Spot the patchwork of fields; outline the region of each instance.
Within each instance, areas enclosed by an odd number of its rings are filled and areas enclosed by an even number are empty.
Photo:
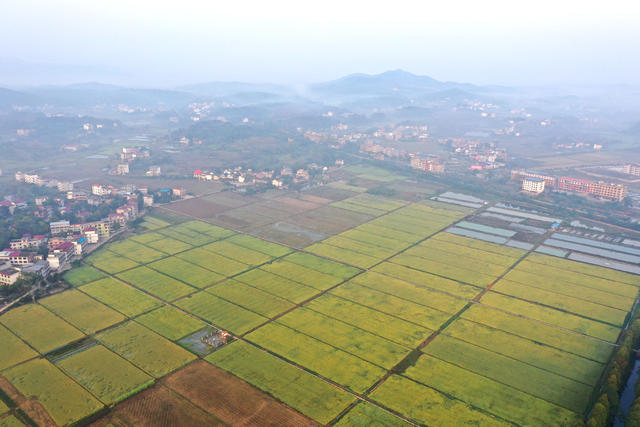
[[[343,185],[327,191],[352,191],[352,196],[323,202],[320,195],[288,202],[299,214],[288,221],[325,235],[301,250],[196,219],[174,224],[160,218],[146,217],[143,233],[108,245],[84,260],[84,265],[64,275],[72,289],[8,311],[0,317],[0,387],[14,400],[0,403],[0,423],[19,422],[15,405],[21,396],[34,396],[38,408],[24,409],[27,416],[43,410],[57,425],[77,422],[104,408],[111,408],[102,423],[151,425],[181,419],[208,425],[276,421],[283,425],[333,424],[343,426],[424,424],[429,425],[569,425],[583,419],[640,288],[639,276],[444,232],[474,210],[431,201],[409,202],[350,190]],[[233,338],[218,349],[201,339],[216,330],[229,332]],[[277,215],[278,206],[265,203],[261,215]],[[234,204],[236,196],[226,195],[215,202]],[[238,220],[246,220],[241,203],[237,203]],[[198,343],[206,350],[197,352],[185,342]],[[343,217],[326,216],[338,212],[349,212]]]

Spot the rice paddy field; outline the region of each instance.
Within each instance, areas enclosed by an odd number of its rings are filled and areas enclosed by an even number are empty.
[[[475,209],[428,200],[407,201],[367,193],[375,174],[380,182],[397,182],[403,177],[357,169],[358,185],[336,184],[301,195],[263,196],[252,210],[251,197],[229,194],[207,196],[206,204],[237,213],[238,228],[221,227],[219,211],[202,214],[215,220],[216,224],[182,217],[176,211],[164,218],[149,217],[143,221],[141,233],[106,246],[83,260],[83,265],[63,275],[71,289],[0,314],[0,390],[32,397],[41,412],[61,425],[77,422],[107,406],[104,425],[116,419],[138,424],[144,417],[162,423],[174,416],[205,423],[246,424],[255,411],[257,419],[272,419],[250,401],[274,413],[280,424],[358,426],[381,425],[496,425],[573,425],[583,420],[639,293],[640,276],[451,233],[444,231],[467,218]],[[301,247],[261,235],[266,219],[278,221],[286,217],[289,223],[318,234],[314,241]],[[204,378],[223,378],[225,386],[213,387]],[[183,343],[192,339],[200,350]]]

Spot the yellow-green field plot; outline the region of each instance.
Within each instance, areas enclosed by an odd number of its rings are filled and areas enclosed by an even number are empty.
[[[386,369],[390,369],[402,360],[412,349],[392,342],[384,338],[306,308],[299,308],[278,319],[278,322],[309,336],[352,354]]]
[[[611,342],[615,342],[620,332],[621,328],[603,323],[551,308],[493,292],[489,292],[484,295],[480,301],[483,304],[509,312],[524,316],[528,318],[594,337]]]
[[[312,297],[320,292],[318,289],[305,285],[260,269],[254,269],[238,275],[234,279],[266,292],[272,295],[285,299],[294,303],[300,303]]]
[[[147,373],[157,378],[161,377],[185,365],[196,358],[196,356],[136,322],[129,322],[125,324],[101,333],[96,336],[97,340],[107,347]]]
[[[208,292],[232,303],[269,318],[275,316],[293,308],[294,304],[288,301],[256,288],[250,286],[242,282],[231,279],[218,284],[206,290]]]
[[[146,229],[153,230],[171,225],[170,223],[155,217],[146,215],[148,216],[145,216],[140,226]]]
[[[125,316],[77,290],[69,290],[43,299],[38,302],[45,307],[85,333],[90,334],[106,328],[124,320]]]
[[[106,277],[106,275],[99,271],[89,266],[80,266],[72,269],[63,274],[63,278],[66,282],[75,287]]]
[[[461,318],[505,332],[516,337],[524,338],[574,355],[583,357],[603,364],[607,362],[614,348],[614,344],[581,334],[537,321],[525,318],[516,313],[510,314],[499,309],[479,304],[475,304],[461,314]]]
[[[250,236],[242,234],[238,234],[228,238],[226,241],[242,246],[249,249],[263,253],[272,257],[281,257],[293,251],[293,250],[287,247]]]
[[[28,304],[11,310],[0,317],[0,322],[15,334],[21,338],[31,346],[41,353],[46,353],[63,346],[71,342],[82,338],[85,336],[82,332],[41,306],[36,304]]]
[[[409,426],[410,424],[395,416],[369,403],[361,401],[339,420],[335,425],[338,427],[357,427],[380,426],[394,427]]]
[[[45,359],[35,359],[3,372],[3,374],[23,395],[36,398],[59,425],[65,425],[73,423],[87,417],[100,409],[104,406],[92,395]]]
[[[147,265],[147,267],[155,270],[168,276],[186,283],[192,286],[200,289],[211,285],[225,278],[225,276],[211,271],[176,257],[169,257]]]
[[[225,240],[216,242],[203,246],[202,249],[206,250],[225,257],[231,259],[241,262],[248,265],[258,265],[269,261],[273,258],[261,252],[255,251]]]
[[[527,260],[535,263],[553,267],[557,270],[564,270],[580,274],[584,274],[614,281],[630,284],[636,286],[640,286],[640,276],[607,268],[595,266],[579,262],[573,261],[536,253],[532,253],[527,258]]]
[[[131,240],[127,240],[115,243],[108,246],[108,250],[140,263],[148,263],[167,256],[162,252],[158,251],[142,244]]]
[[[158,232],[168,237],[185,242],[191,245],[198,246],[204,245],[224,238],[233,235],[233,231],[199,221],[192,221],[159,230]]]
[[[358,177],[361,178],[373,181],[388,182],[407,179],[407,177],[400,175],[394,173],[384,169],[367,165],[368,166],[353,165],[345,167],[345,170],[354,174]]]
[[[192,248],[192,245],[169,237],[165,237],[160,239],[145,243],[144,244],[156,250],[163,252],[167,254],[175,254]]]
[[[58,362],[57,366],[63,370],[77,382],[82,385],[105,404],[112,404],[123,399],[145,387],[153,383],[153,378],[134,366],[126,360],[99,344],[83,351],[71,355]]]
[[[337,416],[356,399],[349,394],[314,376],[246,343],[238,341],[226,346],[206,357],[207,361],[235,375],[320,423],[326,424]]]
[[[164,306],[136,318],[135,321],[141,324],[163,336],[173,341],[178,340],[199,330],[207,326],[203,322],[190,316],[171,306]]]
[[[119,278],[128,283],[166,301],[171,301],[196,291],[196,289],[182,282],[151,269],[143,266],[118,274]]]
[[[384,370],[353,355],[276,322],[266,325],[247,335],[246,339],[257,344],[273,353],[277,354],[352,390],[361,394],[385,374]]]
[[[93,266],[110,274],[114,274],[126,270],[133,268],[139,265],[138,263],[130,259],[107,250],[101,250],[92,254],[88,257],[84,259],[85,262]]]
[[[143,313],[159,306],[161,302],[133,287],[113,278],[109,277],[82,286],[78,289],[101,302],[130,317]]]
[[[470,425],[493,426],[508,426],[509,424],[496,418],[471,408],[463,402],[447,396],[432,388],[426,387],[403,377],[393,375],[370,395],[371,399],[382,405],[407,417],[422,425],[437,426]]]
[[[300,252],[296,252],[282,259],[317,271],[337,277],[342,279],[346,279],[352,277],[361,271],[357,268],[309,254]]]
[[[355,266],[363,268],[368,268],[379,262],[380,258],[378,258],[348,249],[331,245],[326,243],[317,243],[304,249],[317,255],[326,257]]]
[[[323,291],[342,282],[344,279],[309,268],[301,265],[286,261],[277,261],[262,266],[259,268],[268,272],[301,284]]]
[[[594,386],[599,378],[604,368],[604,364],[585,357],[569,353],[544,344],[474,322],[462,318],[458,318],[444,330],[444,334],[493,352],[500,354],[567,378]]]
[[[236,334],[242,334],[259,325],[267,321],[267,318],[206,292],[202,291],[179,300],[175,304],[175,305],[192,314],[223,329],[228,330]]]
[[[572,411],[488,378],[452,364],[428,355],[422,355],[414,366],[408,367],[406,375],[420,383],[439,391],[447,395],[461,400],[481,410],[486,411],[500,418],[522,425],[546,426],[551,425],[575,425],[581,417]],[[372,393],[372,398],[376,399],[376,392]]]
[[[24,361],[39,356],[36,352],[8,330],[4,326],[0,325],[0,341],[2,345],[0,348],[0,371]]]
[[[200,248],[197,248],[175,255],[179,258],[219,274],[226,276],[231,276],[247,270],[251,268],[249,265]]]

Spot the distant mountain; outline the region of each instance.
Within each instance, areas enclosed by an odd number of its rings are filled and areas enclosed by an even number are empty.
[[[402,70],[393,70],[374,75],[362,74],[352,74],[332,81],[310,85],[311,93],[318,95],[341,96],[371,96],[398,95],[413,96],[454,89],[469,91],[476,90],[476,86],[464,83],[442,82],[427,76],[416,75]]]
[[[35,97],[29,94],[22,92],[4,88],[0,88],[0,108],[5,109],[9,109],[15,106],[26,105],[35,101],[36,99]]]
[[[217,97],[221,97],[233,95],[241,93],[257,93],[283,95],[290,95],[294,93],[291,88],[282,85],[263,83],[229,82],[209,82],[180,86],[176,88],[176,90],[193,93],[200,96]]]

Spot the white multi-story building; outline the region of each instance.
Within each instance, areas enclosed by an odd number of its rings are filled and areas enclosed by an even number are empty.
[[[539,194],[543,192],[545,188],[545,180],[541,178],[533,177],[525,177],[522,181],[522,189],[525,191],[534,193]]]

